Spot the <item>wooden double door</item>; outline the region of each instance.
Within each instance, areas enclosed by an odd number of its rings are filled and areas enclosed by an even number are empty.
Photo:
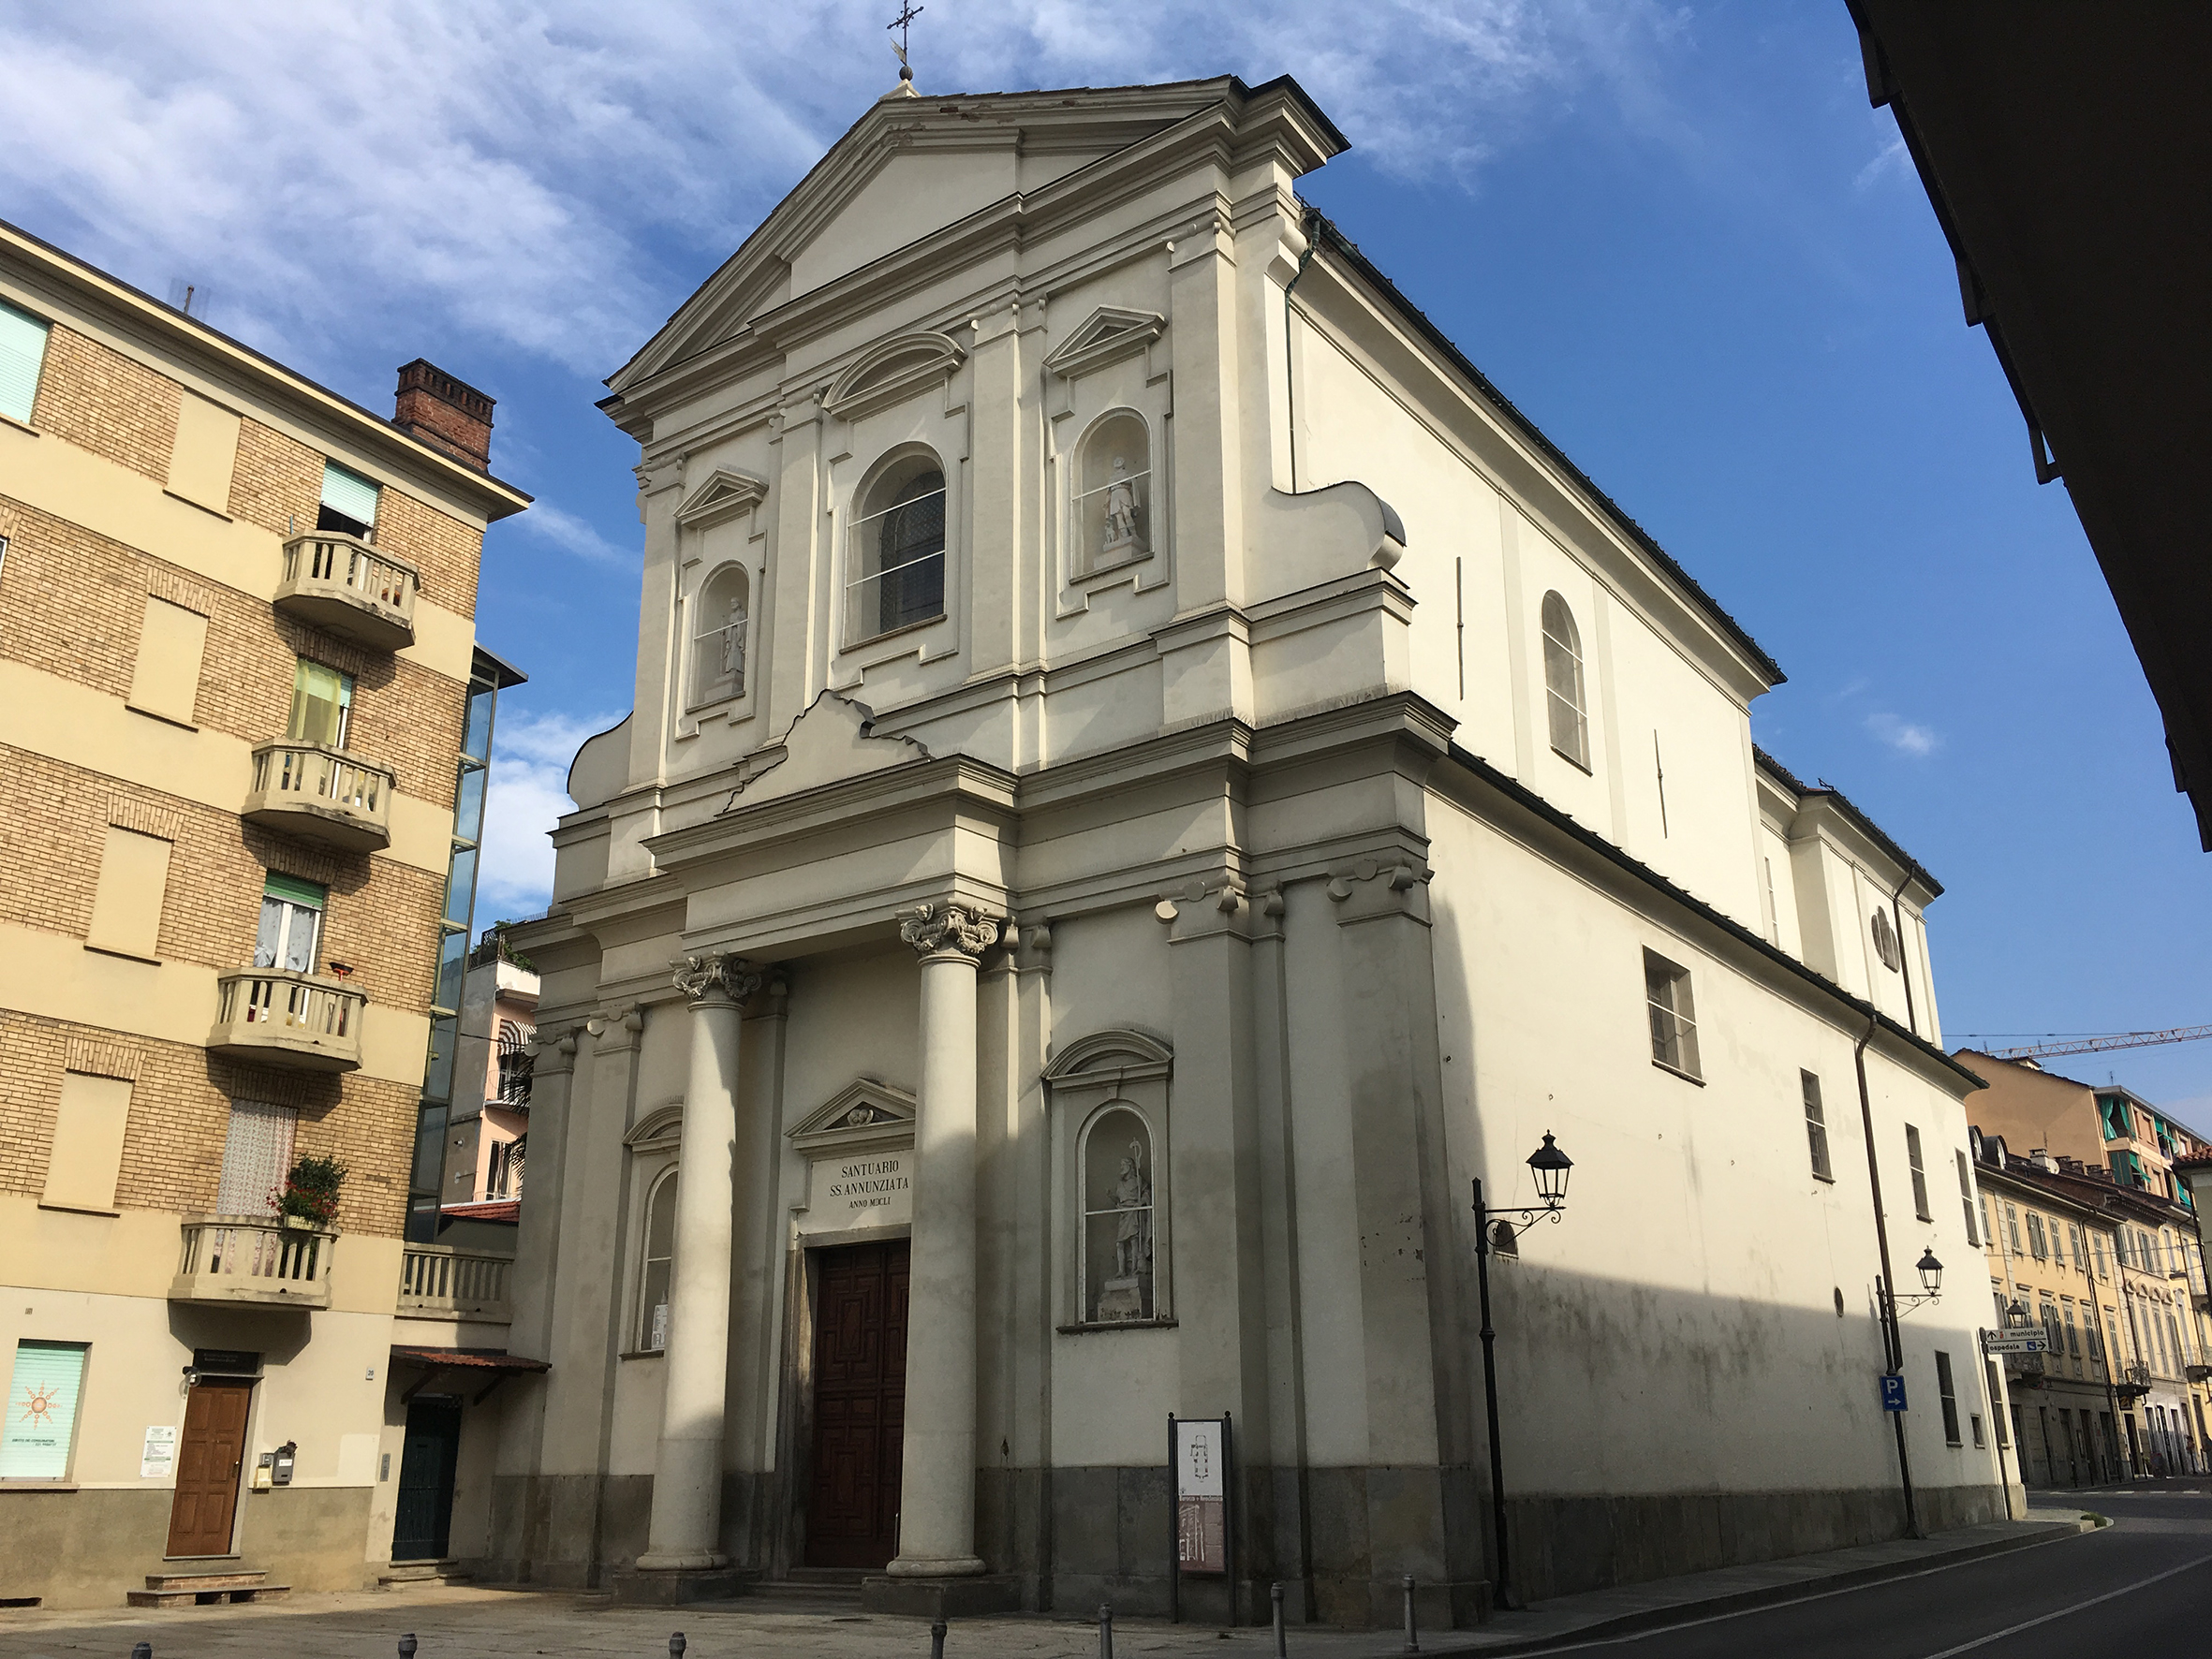
[[[253,1382],[243,1377],[202,1377],[190,1387],[176,1459],[176,1480],[166,1555],[171,1558],[222,1556],[231,1553],[237,1501],[240,1490]]]
[[[823,1249],[817,1253],[813,1361],[813,1416],[810,1490],[806,1524],[806,1564],[840,1568],[880,1568],[896,1553],[903,1435],[910,1246],[904,1240]]]

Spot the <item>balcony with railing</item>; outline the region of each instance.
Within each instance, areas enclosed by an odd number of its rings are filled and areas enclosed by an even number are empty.
[[[498,1253],[453,1246],[410,1243],[405,1247],[397,1306],[400,1314],[500,1322],[512,1320],[508,1287],[513,1258]]]
[[[2119,1368],[2119,1373],[2115,1385],[2116,1392],[2124,1399],[2147,1394],[2152,1385],[2152,1375],[2149,1366],[2143,1362],[2129,1362]]]
[[[206,1046],[211,1052],[290,1069],[321,1072],[351,1072],[361,1064],[361,1028],[367,993],[337,980],[295,971],[272,968],[246,970],[222,976],[218,982],[218,1010]]]
[[[330,1277],[336,1236],[331,1231],[287,1225],[274,1216],[200,1216],[184,1221],[181,1264],[168,1293],[169,1301],[326,1309],[330,1304]]]
[[[274,599],[275,608],[313,625],[376,650],[396,652],[414,643],[413,612],[420,578],[414,567],[347,534],[320,531],[293,538],[283,545],[283,571]]]
[[[303,741],[281,740],[261,744],[253,751],[252,783],[241,815],[261,827],[359,854],[382,849],[390,844],[389,818],[395,776],[391,770],[323,744]]]

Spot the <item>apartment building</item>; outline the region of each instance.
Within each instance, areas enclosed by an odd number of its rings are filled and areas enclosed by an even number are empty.
[[[539,991],[538,977],[525,958],[518,961],[500,928],[488,930],[472,954],[463,991],[458,1054],[444,1178],[443,1211],[448,1218],[471,1215],[483,1207],[509,1204],[522,1197],[534,1061],[531,1052]]]
[[[0,1363],[9,1370],[0,1451],[0,1596],[64,1605],[246,1597],[282,1586],[356,1588],[386,1559],[407,1455],[398,1398],[423,1381],[393,1350],[502,1345],[503,1330],[464,1328],[450,1299],[417,1294],[401,1313],[405,1234],[426,1129],[434,1169],[450,1064],[495,698],[520,677],[476,643],[474,619],[483,530],[528,502],[488,472],[493,401],[420,359],[402,369],[392,418],[366,410],[21,230],[0,224],[0,803],[8,852],[0,868]]]
[[[1991,1134],[2002,1135],[2014,1149],[2039,1149],[2089,1167],[2106,1168],[2117,1184],[2190,1208],[2192,1201],[2175,1167],[2180,1159],[2212,1155],[2212,1143],[2170,1118],[2149,1102],[2118,1084],[2094,1085],[2050,1072],[2032,1060],[2009,1060],[1964,1048],[1956,1056],[1987,1080],[1987,1090],[1974,1101],[1975,1119]]]

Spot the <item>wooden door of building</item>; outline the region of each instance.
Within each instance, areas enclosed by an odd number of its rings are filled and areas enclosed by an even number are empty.
[[[231,1553],[235,1512],[245,1447],[252,1382],[245,1378],[208,1377],[195,1382],[189,1390],[184,1428],[179,1439],[171,1520],[166,1553],[170,1558],[221,1556]]]
[[[810,1495],[807,1517],[807,1565],[869,1569],[886,1564],[896,1551],[902,1451],[909,1261],[907,1241],[822,1249],[818,1255],[813,1366],[813,1417]]]

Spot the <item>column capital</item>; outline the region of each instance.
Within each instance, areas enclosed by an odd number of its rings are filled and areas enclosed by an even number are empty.
[[[726,953],[688,956],[672,976],[674,986],[695,1006],[710,999],[744,1003],[760,988],[764,974],[748,959]]]
[[[1005,920],[956,903],[940,902],[915,906],[900,922],[901,940],[925,957],[951,953],[976,959],[1000,940]]]

